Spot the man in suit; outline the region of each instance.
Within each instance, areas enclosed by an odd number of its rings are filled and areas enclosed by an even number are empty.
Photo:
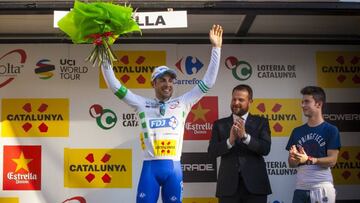
[[[253,92],[251,87],[247,85],[242,84],[233,88],[232,95],[231,105],[230,105],[232,113],[229,117],[220,119],[214,122],[212,130],[212,136],[209,143],[208,152],[212,158],[221,157],[221,161],[218,176],[216,195],[219,199],[219,203],[267,203],[267,195],[272,193],[270,184],[267,173],[266,165],[263,156],[269,155],[271,144],[271,134],[268,121],[266,118],[249,114],[248,110],[252,102]]]

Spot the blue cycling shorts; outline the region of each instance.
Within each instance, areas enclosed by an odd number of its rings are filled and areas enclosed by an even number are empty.
[[[136,201],[138,203],[156,203],[158,199],[159,195],[160,188],[161,186],[161,194],[163,203],[181,203],[182,201],[183,184],[182,179],[183,176],[180,161],[166,160],[148,160],[143,162],[142,170],[138,186]]]

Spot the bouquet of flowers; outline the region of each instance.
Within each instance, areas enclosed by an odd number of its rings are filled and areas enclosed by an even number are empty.
[[[67,34],[74,43],[91,43],[95,46],[93,50],[86,60],[92,62],[94,66],[101,64],[103,60],[109,59],[111,63],[117,59],[110,47],[120,35],[123,35],[132,32],[142,32],[134,18],[133,9],[129,6],[122,6],[109,2],[100,2],[84,3],[76,0],[73,9],[57,23],[59,28]]]

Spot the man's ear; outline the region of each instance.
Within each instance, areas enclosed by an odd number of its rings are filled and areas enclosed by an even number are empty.
[[[323,104],[323,103],[324,102],[320,101],[315,103],[316,107],[322,108]]]

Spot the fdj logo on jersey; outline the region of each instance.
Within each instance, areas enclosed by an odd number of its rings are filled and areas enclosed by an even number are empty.
[[[174,117],[162,119],[153,119],[149,120],[150,126],[150,128],[166,128],[170,127],[174,130],[176,128],[178,124],[178,120],[173,116]]]
[[[90,107],[89,112],[91,117],[96,118],[97,123],[100,128],[105,129],[107,130],[112,128],[116,125],[117,119],[117,117],[115,113],[109,109],[104,109],[101,105],[97,104],[95,104]]]
[[[225,63],[226,67],[230,70],[232,70],[232,73],[235,79],[242,81],[246,80],[250,78],[252,74],[252,68],[250,64],[248,62],[244,61],[239,61],[236,57],[232,56],[230,56],[226,58]]]

